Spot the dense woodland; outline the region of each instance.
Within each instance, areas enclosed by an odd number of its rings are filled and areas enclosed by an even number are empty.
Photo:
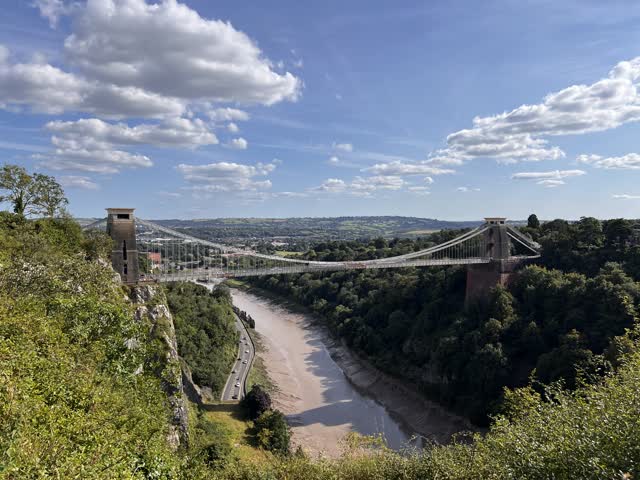
[[[218,288],[211,291],[205,287],[191,283],[181,282],[167,285],[168,306],[173,314],[179,353],[189,366],[194,380],[198,385],[211,388],[213,395],[217,398],[223,389],[237,353],[237,343],[239,336],[235,326],[230,295],[227,288]]]
[[[255,284],[293,299],[316,312],[333,333],[380,368],[409,381],[430,396],[462,412],[479,424],[487,424],[488,415],[500,411],[503,388],[527,385],[530,379],[546,384],[560,380],[571,389],[579,382],[588,382],[615,364],[624,330],[633,326],[640,303],[640,225],[626,220],[599,221],[589,217],[573,223],[557,220],[540,225],[534,215],[524,231],[543,245],[543,254],[538,264],[524,267],[507,289],[497,288],[485,302],[464,307],[465,271],[461,267],[344,272],[265,277],[252,280]],[[460,232],[448,231],[415,241],[406,239],[388,241],[381,238],[367,242],[322,242],[306,253],[305,257],[322,260],[370,259],[407,253],[454,236]]]

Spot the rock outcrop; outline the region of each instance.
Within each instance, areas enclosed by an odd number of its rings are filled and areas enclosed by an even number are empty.
[[[162,347],[159,353],[160,358],[155,372],[161,380],[162,387],[167,395],[171,409],[170,430],[168,436],[168,442],[174,450],[188,445],[188,414],[184,390],[181,362],[178,352],[177,343],[173,318],[168,308],[165,296],[160,287],[147,285],[131,287],[129,297],[136,309],[134,314],[137,321],[147,323],[150,329],[149,334],[150,342],[157,338],[161,343]]]

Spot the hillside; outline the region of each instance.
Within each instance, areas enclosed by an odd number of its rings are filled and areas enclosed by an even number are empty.
[[[191,234],[217,240],[246,240],[250,239],[287,241],[288,240],[306,240],[311,241],[384,237],[417,237],[442,229],[451,229],[470,228],[479,225],[482,221],[449,221],[411,217],[393,216],[353,216],[355,217],[293,218],[229,218],[186,220],[160,220],[154,221],[170,228],[188,229]]]

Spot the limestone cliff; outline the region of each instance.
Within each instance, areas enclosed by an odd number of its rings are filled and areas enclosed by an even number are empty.
[[[139,321],[149,325],[149,341],[159,343],[158,354],[158,361],[154,368],[155,372],[161,380],[162,386],[168,397],[172,412],[168,442],[176,450],[181,446],[187,447],[188,443],[188,414],[183,384],[181,364],[178,351],[173,318],[167,306],[165,296],[161,288],[156,286],[147,285],[131,287],[129,297],[135,308],[135,318]]]

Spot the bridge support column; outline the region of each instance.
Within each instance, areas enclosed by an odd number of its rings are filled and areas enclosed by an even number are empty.
[[[120,276],[124,284],[136,284],[139,279],[139,269],[135,222],[132,208],[109,208],[107,220],[107,234],[113,239],[113,249],[111,255],[111,259],[113,268]]]
[[[486,256],[492,260],[488,264],[468,265],[467,270],[467,281],[465,299],[466,304],[487,297],[491,289],[498,285],[507,286],[515,264],[509,261],[511,250],[511,242],[507,232],[506,219],[501,217],[484,218],[489,227],[485,233]]]

